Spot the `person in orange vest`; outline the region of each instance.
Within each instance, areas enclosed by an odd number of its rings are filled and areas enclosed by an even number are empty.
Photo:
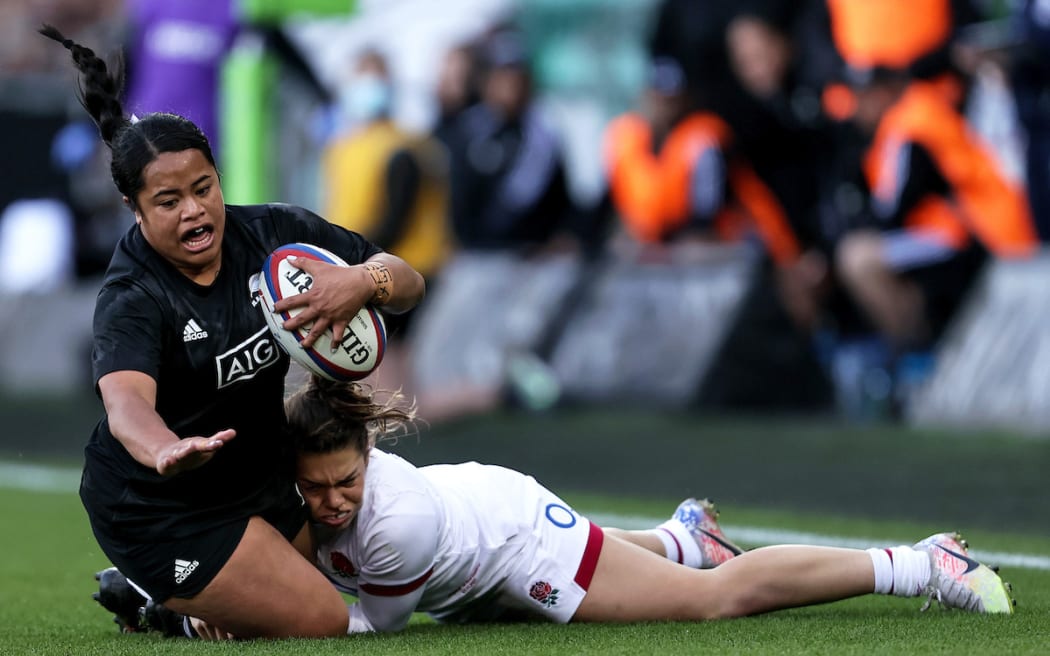
[[[905,70],[914,76],[932,81],[958,108],[964,104],[972,76],[965,61],[965,51],[960,45],[960,29],[984,19],[972,0],[825,0],[818,4],[813,20],[822,26],[818,29],[829,43],[815,47],[824,49],[822,58],[829,63],[832,76],[845,65],[858,70],[878,67],[891,70]],[[828,80],[824,98],[825,111],[838,120],[847,120],[857,104],[849,84],[840,80]]]
[[[733,131],[723,119],[711,112],[692,111],[684,75],[676,60],[660,56],[653,61],[641,112],[629,112],[612,120],[604,135],[604,161],[611,203],[626,232],[640,244],[661,244],[689,238],[755,242],[774,264],[781,290],[798,288],[797,278],[806,277],[810,262],[780,201],[736,149]],[[817,309],[806,295],[788,294],[784,300],[786,308],[800,326],[808,327],[815,321]]]
[[[860,166],[869,195],[869,225],[849,232],[839,239],[834,257],[838,280],[895,351],[927,347],[938,337],[989,255],[1005,258],[1025,257],[1036,252],[1037,238],[1022,187],[1007,179],[991,152],[969,128],[966,120],[934,83],[912,78],[902,71],[880,68],[851,72],[858,101],[854,122],[872,138]]]

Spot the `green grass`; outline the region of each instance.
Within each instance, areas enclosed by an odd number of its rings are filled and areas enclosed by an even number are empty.
[[[1045,482],[1050,459],[1048,441],[1004,434],[922,431],[893,426],[846,426],[825,420],[774,417],[716,418],[691,413],[602,408],[561,410],[546,414],[502,413],[436,426],[389,448],[419,464],[471,460],[498,463],[529,472],[583,512],[665,518],[683,496],[710,495],[718,499],[729,534],[736,525],[908,543],[942,530],[962,530],[976,550],[1050,556],[1050,486]],[[403,634],[326,640],[210,644],[145,635],[119,636],[107,613],[89,598],[96,586],[90,574],[109,565],[95,543],[75,493],[35,493],[5,489],[0,480],[0,655],[161,654],[284,654],[306,656],[364,653],[374,656],[393,654],[675,654],[1044,654],[1050,640],[1050,571],[1004,568],[1003,575],[1014,584],[1020,607],[1012,617],[987,617],[955,612],[918,613],[919,600],[872,596],[821,606],[726,622],[556,626],[543,624],[452,627],[434,625],[421,615]],[[91,424],[98,418],[97,400],[0,402],[0,414],[8,428],[0,452],[2,461],[78,463]],[[76,474],[60,478],[71,488]]]
[[[625,625],[496,625],[457,627],[434,625],[421,616],[402,634],[313,641],[296,640],[206,644],[194,641],[164,639],[151,635],[119,636],[107,613],[89,599],[96,586],[90,574],[108,565],[92,537],[78,499],[73,493],[33,493],[0,488],[0,655],[238,654],[341,655],[359,652],[374,656],[411,653],[471,655],[506,654],[682,654],[686,653],[811,654],[1045,654],[1050,641],[1050,572],[1012,568],[1004,573],[1015,585],[1020,606],[1012,617],[992,617],[945,611],[918,613],[919,600],[869,596],[843,602],[738,620],[708,623],[656,623]],[[727,523],[780,527],[862,537],[878,536],[911,540],[924,536],[925,524],[782,513],[732,505],[722,507]],[[656,517],[667,515],[669,500],[630,499],[591,493],[566,494],[566,498],[584,512],[621,512]],[[1005,536],[989,530],[976,535],[968,531],[971,541],[983,549],[1050,555],[1050,540],[1042,536]]]

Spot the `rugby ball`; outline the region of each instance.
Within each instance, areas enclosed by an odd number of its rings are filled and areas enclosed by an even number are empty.
[[[274,305],[279,300],[308,291],[314,282],[311,275],[286,261],[289,256],[320,261],[339,266],[349,266],[346,262],[333,253],[317,246],[301,243],[292,243],[278,247],[266,259],[258,280],[257,291],[268,327],[276,340],[292,359],[311,372],[327,379],[337,381],[352,381],[362,379],[374,371],[382,361],[386,345],[385,325],[380,313],[367,304],[350,321],[337,348],[332,350],[333,335],[330,327],[307,349],[300,344],[310,332],[311,323],[291,332],[284,328],[283,323],[301,312],[299,308],[284,312],[274,312]]]

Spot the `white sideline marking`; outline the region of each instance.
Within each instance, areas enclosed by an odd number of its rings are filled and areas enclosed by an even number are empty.
[[[890,547],[903,544],[899,541],[888,541],[884,539],[862,539],[788,530],[734,525],[720,522],[727,535],[732,539],[746,544],[760,546],[776,544],[803,544],[857,548],[861,549]],[[970,554],[983,563],[1006,567],[1015,567],[1040,570],[1050,570],[1050,557],[1033,554],[1026,554],[970,549]],[[641,516],[597,513],[586,515],[590,520],[602,526],[613,526],[625,529],[644,529],[651,528],[663,522],[667,518],[653,518]]]
[[[65,468],[0,461],[0,488],[5,488],[41,492],[75,492],[78,488],[82,470],[66,467]]]
[[[789,530],[734,525],[722,522],[723,527],[732,539],[751,545],[789,544],[793,543],[856,548],[886,547],[895,546],[901,543],[882,539],[861,539]],[[26,464],[0,461],[0,488],[5,488],[41,492],[74,492],[78,489],[81,473],[80,469]],[[1008,567],[1016,567],[1040,570],[1050,570],[1050,556],[988,551],[973,549],[969,552],[981,562]],[[605,513],[587,514],[589,519],[600,525],[631,529],[644,529],[654,527],[667,519],[641,516]]]

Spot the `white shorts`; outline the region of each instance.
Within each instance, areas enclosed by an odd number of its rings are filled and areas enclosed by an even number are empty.
[[[533,543],[535,548],[531,557],[523,557],[504,585],[500,602],[504,605],[539,614],[555,622],[566,623],[570,621],[586,595],[597,564],[604,538],[601,528],[576,513],[566,504],[552,494],[550,500],[537,516]]]
[[[502,479],[504,486],[488,497],[513,498],[517,517],[531,517],[531,526],[527,523],[515,539],[513,548],[498,548],[486,558],[487,564],[483,566],[489,573],[499,572],[492,580],[500,581],[480,598],[476,598],[455,610],[431,614],[438,621],[456,623],[506,619],[508,610],[518,614],[538,615],[554,622],[565,623],[571,620],[587,592],[597,564],[604,538],[601,529],[576,512],[564,501],[529,477],[508,471]]]
[[[947,243],[935,233],[908,229],[899,229],[883,232],[882,237],[882,260],[891,271],[903,272],[944,262],[959,254],[959,249]]]

